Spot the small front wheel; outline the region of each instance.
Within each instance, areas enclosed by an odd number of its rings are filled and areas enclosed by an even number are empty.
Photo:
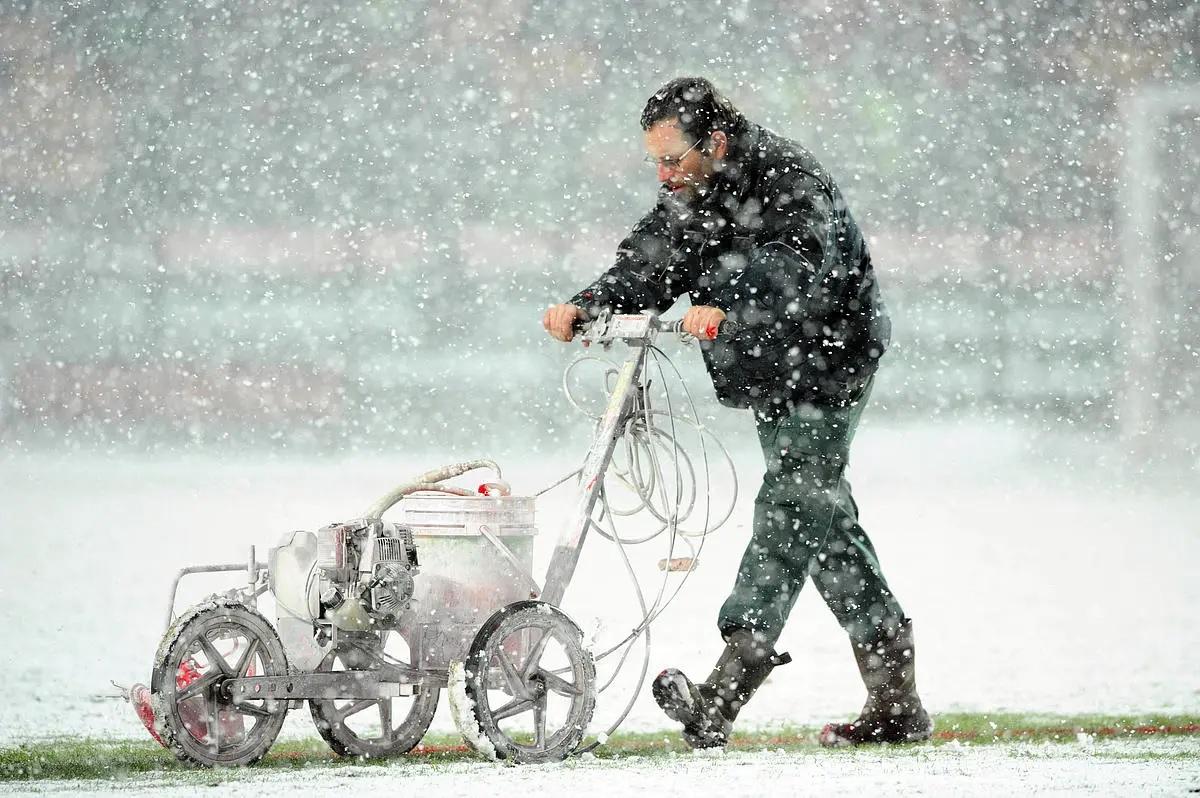
[[[465,665],[466,691],[473,704],[473,712],[480,729],[495,748],[497,757],[521,763],[543,763],[563,760],[577,748],[590,723],[595,703],[595,666],[591,653],[584,648],[581,630],[560,610],[545,602],[525,601],[507,606],[491,616],[476,635]]]

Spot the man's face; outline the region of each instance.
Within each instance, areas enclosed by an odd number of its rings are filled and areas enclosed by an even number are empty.
[[[677,118],[659,120],[644,133],[646,151],[656,165],[658,180],[678,197],[686,201],[692,201],[709,185],[713,174],[715,158],[702,151],[704,143],[691,141],[680,128]]]

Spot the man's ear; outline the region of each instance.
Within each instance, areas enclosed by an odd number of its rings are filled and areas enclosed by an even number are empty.
[[[710,140],[709,155],[715,159],[719,160],[724,158],[728,150],[728,139],[725,133],[719,129],[710,134]]]

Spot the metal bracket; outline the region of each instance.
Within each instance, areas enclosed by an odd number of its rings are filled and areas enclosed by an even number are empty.
[[[263,676],[229,679],[223,687],[235,704],[249,700],[273,699],[284,700],[315,699],[380,699],[414,694],[414,683],[384,679],[382,671],[343,671],[272,676]]]
[[[531,588],[532,597],[541,596],[542,589],[532,575],[526,571],[510,548],[501,540],[488,524],[479,524],[477,528],[479,533],[492,544],[517,574],[526,580]]]
[[[248,588],[253,596],[259,595],[262,591],[257,589],[258,574],[267,569],[267,564],[256,561],[255,547],[250,545],[248,561],[238,564],[223,564],[192,566],[180,569],[173,580],[170,592],[165,627],[169,629],[175,616],[174,609],[179,584],[184,576],[202,573],[211,573],[245,571],[248,577]]]

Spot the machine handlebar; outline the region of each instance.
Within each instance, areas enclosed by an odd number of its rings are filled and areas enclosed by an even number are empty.
[[[682,325],[682,319],[664,320],[650,314],[613,314],[606,312],[594,319],[576,319],[572,327],[573,331],[582,335],[585,345],[591,343],[607,343],[617,340],[624,340],[628,342],[650,340],[659,333],[667,333],[676,334],[691,340],[720,340],[728,338],[737,332],[738,324],[728,320],[722,321],[719,325],[714,339],[701,339],[686,332]]]
[[[737,332],[737,324],[727,319],[719,323],[712,339],[695,337],[683,329],[683,319],[678,319],[667,321],[656,319],[657,329],[661,332],[666,332],[678,334],[699,340],[725,339]]]

